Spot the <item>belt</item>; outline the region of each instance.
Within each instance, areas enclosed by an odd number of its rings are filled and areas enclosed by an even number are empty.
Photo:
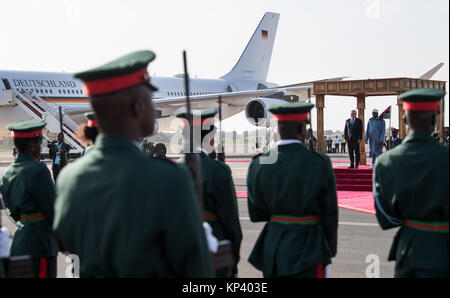
[[[436,232],[447,233],[449,232],[449,223],[448,221],[436,222],[431,222],[415,220],[405,219],[404,221],[404,225],[413,228],[417,230],[426,231]]]
[[[282,224],[288,225],[292,224],[305,225],[310,225],[317,224],[321,221],[319,216],[302,216],[300,217],[287,215],[283,215],[275,214],[270,217],[270,221]]]
[[[32,213],[24,214],[26,213],[21,214],[20,219],[21,222],[38,222],[43,221],[45,220],[45,216],[43,213],[39,212],[37,213]]]
[[[205,211],[204,211],[203,215],[204,221],[209,222],[216,221],[217,219],[217,215],[213,213]]]

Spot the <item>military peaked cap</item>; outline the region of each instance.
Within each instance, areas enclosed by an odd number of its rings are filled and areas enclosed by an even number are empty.
[[[442,97],[444,97],[445,93],[444,91],[430,88],[424,88],[418,89],[411,90],[401,94],[398,98],[403,101],[403,110],[424,111],[432,111],[439,110],[440,106],[440,101]]]
[[[99,96],[115,92],[141,84],[147,84],[152,90],[156,91],[158,89],[149,83],[150,78],[147,69],[148,64],[155,59],[155,54],[151,51],[139,51],[121,57],[101,66],[83,72],[75,73],[73,77],[81,79],[84,83],[84,91],[89,96]]]
[[[93,112],[88,112],[83,115],[88,119],[88,123],[87,126],[90,127],[97,127],[97,121],[96,123],[95,113]]]
[[[314,104],[301,102],[297,102],[295,103],[288,103],[277,105],[271,106],[268,110],[273,114],[275,119],[279,122],[305,122],[309,120],[309,114],[310,110],[314,107]]]
[[[47,125],[46,121],[42,120],[27,120],[23,121],[20,121],[12,123],[7,126],[8,130],[12,131],[12,137],[17,138],[31,138],[42,137],[42,129]]]

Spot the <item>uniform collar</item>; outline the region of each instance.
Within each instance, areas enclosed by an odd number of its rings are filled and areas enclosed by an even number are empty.
[[[294,144],[298,144],[296,143],[300,144],[303,143],[299,140],[295,139],[285,139],[281,140],[277,142],[277,146],[280,146]]]

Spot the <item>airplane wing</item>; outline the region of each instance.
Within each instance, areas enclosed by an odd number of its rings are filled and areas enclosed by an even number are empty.
[[[220,100],[225,103],[233,105],[240,105],[244,106],[250,98],[257,97],[262,97],[272,95],[283,90],[279,88],[271,88],[269,89],[265,89],[245,91],[229,92],[205,95],[190,96],[191,101],[193,104],[211,102],[216,102]],[[183,96],[179,97],[167,97],[158,99],[154,99],[153,103],[156,108],[164,108],[168,106],[173,107],[184,106],[186,98]],[[311,88],[311,86],[305,86],[303,87],[297,87],[298,90]],[[240,103],[241,100],[246,100],[246,103]]]
[[[216,102],[220,100],[225,103],[240,106],[245,106],[249,99],[256,97],[263,97],[273,95],[280,92],[297,95],[302,98],[306,98],[308,94],[308,89],[312,90],[312,85],[314,82],[342,80],[349,77],[338,77],[334,78],[330,78],[326,79],[280,86],[264,89],[246,91],[228,92],[205,95],[189,96],[193,104],[211,102]],[[185,105],[185,96],[180,97],[167,97],[153,100],[153,102],[156,108],[177,107]],[[241,101],[245,99],[245,103]]]

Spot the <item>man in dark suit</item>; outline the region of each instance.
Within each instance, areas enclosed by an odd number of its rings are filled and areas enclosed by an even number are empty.
[[[357,114],[356,110],[351,110],[351,118],[347,119],[345,125],[344,132],[345,140],[348,145],[350,160],[350,168],[358,168],[360,159],[360,154],[359,145],[362,139],[362,121],[356,117],[356,113]],[[355,153],[356,160],[354,160],[354,155]]]

